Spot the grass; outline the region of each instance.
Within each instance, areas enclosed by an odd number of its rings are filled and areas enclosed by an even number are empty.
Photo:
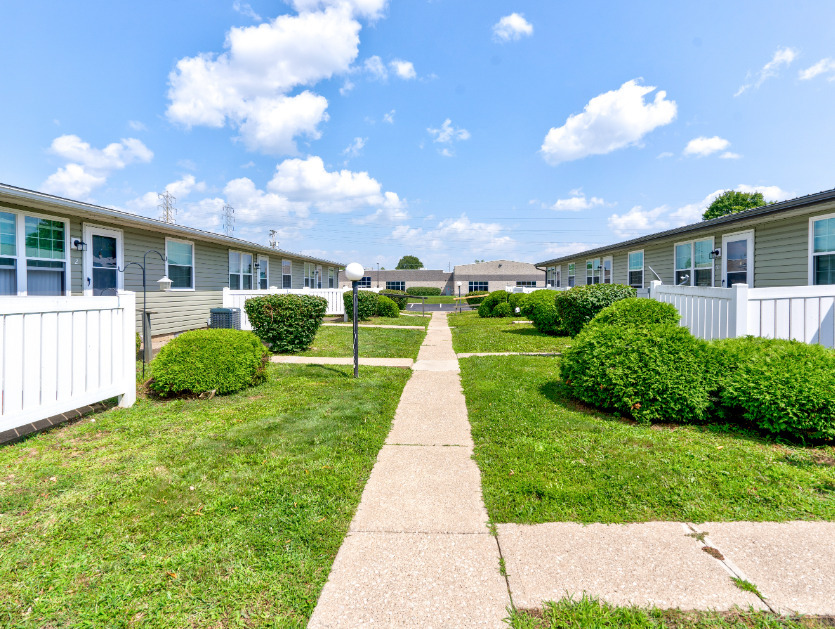
[[[475,446],[475,457],[482,473],[484,499],[491,519],[498,522],[533,523],[560,521],[593,522],[637,522],[657,520],[694,522],[750,520],[754,521],[835,520],[835,451],[833,447],[808,448],[772,442],[720,426],[639,425],[589,409],[572,401],[558,378],[559,357],[474,357],[459,361]]]
[[[427,305],[432,304],[449,304],[456,303],[452,296],[431,296],[425,298],[425,302]],[[415,303],[420,304],[423,300],[416,298],[408,298],[407,301],[409,303]]]
[[[737,610],[728,612],[666,610],[636,607],[617,607],[584,595],[579,601],[568,598],[555,602],[547,602],[541,610],[514,610],[509,617],[509,626],[515,629],[561,629],[565,628],[592,629],[627,627],[634,629],[797,629],[833,627],[833,619],[795,616],[782,616],[766,612]]]
[[[524,319],[521,315],[508,318],[482,318],[474,311],[448,315],[448,322],[452,328],[453,348],[456,353],[479,352],[560,352],[571,343],[570,337],[559,337],[547,335],[537,331],[532,323],[512,323]]]
[[[359,501],[365,483],[386,436],[408,371],[367,367],[355,381],[349,368],[271,365],[267,382],[238,394],[206,400],[160,401],[140,398],[134,407],[99,413],[0,450],[0,625],[7,627],[123,627],[260,626],[301,627],[306,624]]]
[[[360,357],[384,357],[417,358],[418,350],[426,334],[424,330],[367,328],[363,328],[358,331],[359,353]],[[341,327],[320,327],[310,349],[297,355],[304,356],[353,357],[353,331],[351,327]]]
[[[373,317],[365,321],[358,321],[359,326],[368,325],[386,325],[409,326],[420,326],[427,327],[430,317],[401,316],[396,318],[380,317]],[[327,323],[351,324],[351,320],[344,322],[341,316],[327,321]]]

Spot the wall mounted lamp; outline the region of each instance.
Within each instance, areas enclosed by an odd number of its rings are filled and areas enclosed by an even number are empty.
[[[83,242],[82,240],[76,239],[73,241],[73,245],[77,251],[86,251],[87,249],[87,243]]]

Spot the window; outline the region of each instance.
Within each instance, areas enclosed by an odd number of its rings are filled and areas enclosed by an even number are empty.
[[[251,290],[253,287],[253,258],[252,254],[233,251],[229,251],[229,288],[235,290]]]
[[[819,285],[828,285],[835,284],[835,216],[814,219],[810,219],[810,284]]]
[[[0,212],[0,295],[17,295],[17,262],[16,257],[17,253],[16,242],[16,215],[4,212]]]
[[[315,274],[316,281],[315,279],[315,284],[316,288],[321,289],[322,287],[322,267],[317,265],[316,269]]]
[[[516,281],[516,286],[519,287],[536,287],[536,281]]]
[[[336,281],[334,268],[330,267],[328,269],[328,288],[335,288]]]
[[[628,253],[628,285],[634,288],[643,288],[643,250]]]
[[[489,289],[488,287],[489,285],[487,281],[469,281],[469,292],[482,291],[488,291]]]
[[[315,265],[311,263],[305,262],[304,265],[304,287],[309,288],[316,288],[316,269]]]
[[[568,266],[568,287],[574,287],[576,279],[575,272],[575,264],[571,262]]]
[[[292,264],[290,260],[282,260],[282,286],[284,289],[288,289],[292,288]]]
[[[66,241],[64,221],[29,216],[25,216],[26,289],[28,295],[63,295],[65,291],[65,245]]]
[[[675,244],[675,285],[706,286],[713,286],[713,277],[714,263],[710,256],[713,249],[713,238],[685,243]]]
[[[612,258],[610,255],[609,257],[603,258],[601,272],[602,270],[602,283],[607,284],[612,284]]]
[[[358,287],[361,288],[371,288],[371,277],[369,276],[364,276],[358,282]]]
[[[601,268],[602,267],[600,258],[596,258],[592,260],[587,260],[586,265],[586,285],[600,284]]]
[[[557,286],[556,277],[556,267],[546,267],[546,287],[553,287]]]
[[[405,291],[405,281],[386,281],[386,290],[394,290]]]
[[[258,255],[258,288],[262,290],[267,290],[269,285],[269,260],[268,256]]]
[[[194,276],[193,243],[171,239],[166,239],[166,255],[167,259],[166,268],[166,274],[172,281],[172,289],[177,290],[194,290]]]

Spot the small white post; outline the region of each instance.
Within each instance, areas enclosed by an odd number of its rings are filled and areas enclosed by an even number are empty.
[[[656,291],[663,283],[659,280],[653,280],[650,282],[649,293],[649,298],[656,299]]]
[[[222,292],[222,307],[227,308],[232,308],[232,298],[230,293],[230,289],[227,287],[223,287]]]
[[[748,333],[748,285],[739,283],[732,286],[731,315],[731,319],[729,333],[729,338],[737,338],[746,336]]]
[[[119,306],[122,310],[123,340],[124,345],[123,352],[124,359],[122,385],[124,393],[117,398],[119,406],[127,408],[132,406],[136,400],[136,350],[135,346],[136,330],[136,296],[134,292],[120,291],[118,295]],[[145,341],[150,343],[150,338]]]

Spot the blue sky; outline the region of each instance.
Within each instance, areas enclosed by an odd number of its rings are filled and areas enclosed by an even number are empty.
[[[712,196],[724,189],[762,190],[772,201],[835,188],[835,37],[835,4],[828,2],[607,2],[412,0],[197,1],[119,3],[88,0],[80,3],[11,0],[0,5],[0,100],[4,114],[0,128],[0,182],[159,217],[156,193],[168,189],[177,199],[178,223],[221,232],[223,205],[235,207],[235,236],[267,244],[269,229],[277,230],[280,247],[342,261],[392,268],[403,254],[414,254],[432,269],[496,258],[537,261],[698,220]]]

